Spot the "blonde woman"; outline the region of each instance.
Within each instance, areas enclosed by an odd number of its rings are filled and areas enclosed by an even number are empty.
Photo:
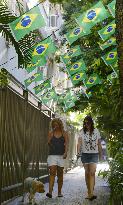
[[[62,192],[63,178],[64,160],[67,156],[68,146],[68,135],[64,128],[62,121],[58,118],[56,118],[51,121],[51,131],[49,131],[48,137],[49,153],[47,161],[49,169],[49,191],[46,195],[47,197],[52,198],[52,193],[54,185],[55,177],[57,173],[57,175],[58,181],[57,179],[58,185],[58,197],[63,197]]]

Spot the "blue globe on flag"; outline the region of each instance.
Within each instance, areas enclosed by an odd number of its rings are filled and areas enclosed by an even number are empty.
[[[93,20],[96,15],[96,12],[93,10],[92,10],[88,12],[87,17],[89,20]]]
[[[71,56],[73,53],[73,51],[69,51],[71,52],[68,52],[68,56]]]
[[[112,40],[110,39],[106,42],[111,43],[112,43]]]
[[[80,32],[80,28],[76,28],[74,31],[74,35],[78,35]]]
[[[80,78],[80,74],[77,74],[76,77],[76,79],[79,79]]]
[[[110,53],[109,56],[109,58],[113,59],[114,57],[114,53]]]
[[[93,83],[94,81],[93,77],[92,79],[91,77],[89,80],[90,83]]]
[[[78,64],[74,64],[73,68],[76,69],[79,67]]]
[[[41,45],[36,48],[36,52],[39,54],[42,54],[44,52],[45,48],[43,45]]]
[[[107,29],[107,32],[111,32],[113,29],[112,25],[111,27],[110,25]]]
[[[26,27],[31,23],[31,21],[30,16],[25,16],[21,21],[21,26]]]

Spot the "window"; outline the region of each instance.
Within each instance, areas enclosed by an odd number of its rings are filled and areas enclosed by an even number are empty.
[[[57,26],[57,15],[52,15],[50,16],[49,17],[49,27],[55,28],[54,27],[56,28]]]

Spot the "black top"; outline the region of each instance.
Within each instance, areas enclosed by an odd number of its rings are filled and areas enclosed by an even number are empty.
[[[62,136],[58,138],[54,136],[53,136],[49,144],[49,155],[63,155],[65,151],[65,141],[64,136]]]

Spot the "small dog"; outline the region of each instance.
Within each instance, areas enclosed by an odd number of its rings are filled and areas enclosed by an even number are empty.
[[[41,182],[37,180],[30,177],[29,177],[25,179],[24,182],[24,191],[25,193],[29,193],[29,202],[31,205],[34,201],[34,197],[36,192],[40,193],[44,193],[45,192],[44,188],[44,184]]]

